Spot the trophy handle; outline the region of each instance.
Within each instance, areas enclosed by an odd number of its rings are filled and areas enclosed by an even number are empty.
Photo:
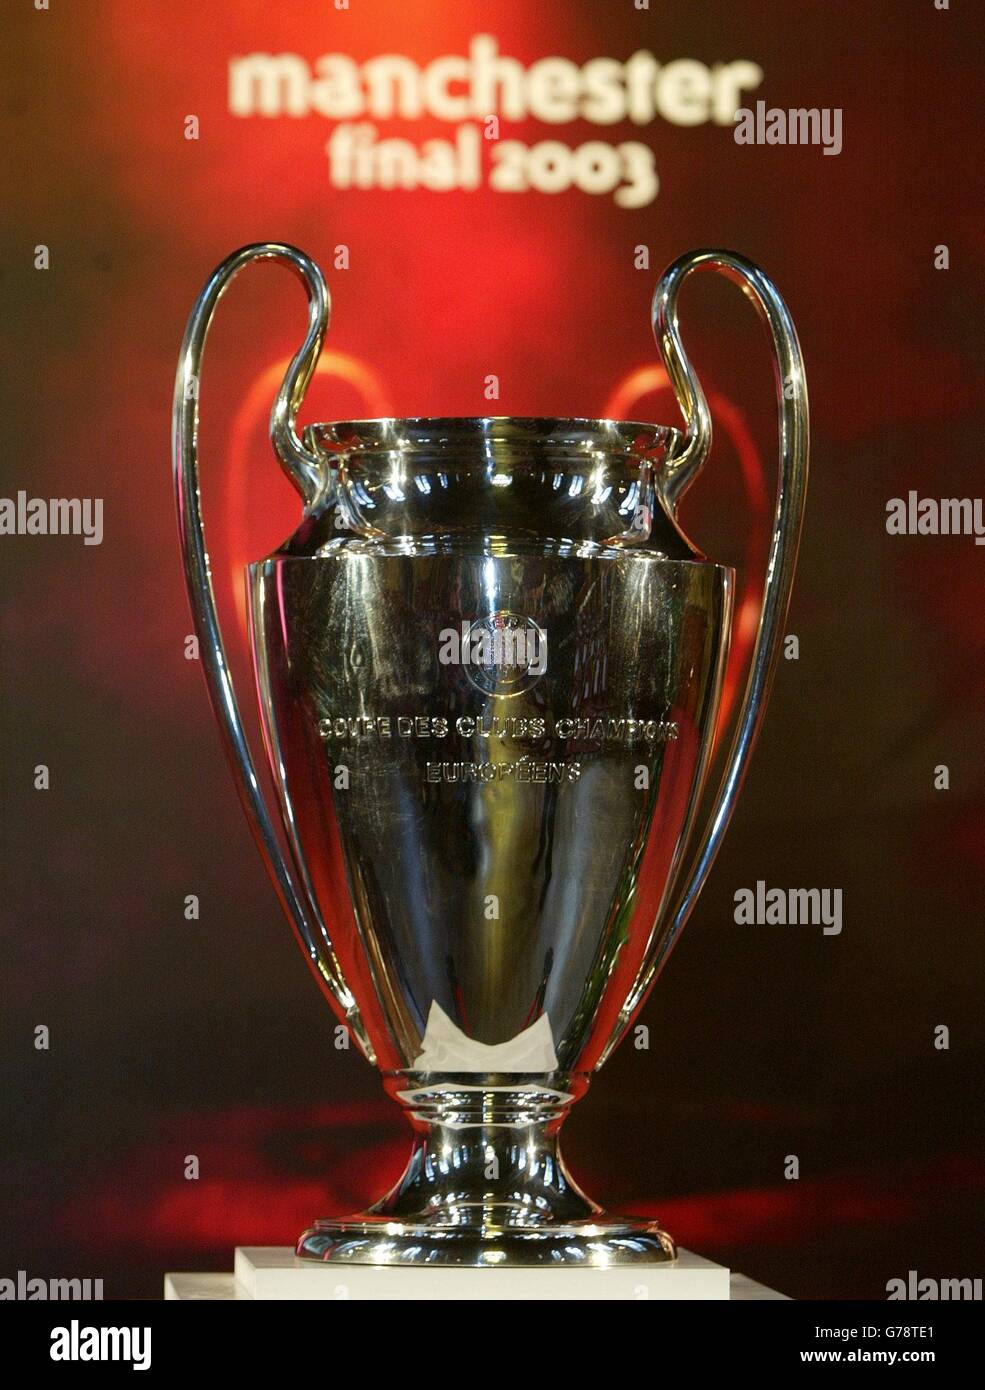
[[[610,1054],[655,979],[683,927],[704,884],[730,820],[758,733],[776,666],[794,576],[807,484],[809,443],[808,397],[800,346],[789,311],[774,285],[758,266],[735,253],[719,250],[700,250],[683,255],[668,268],[655,289],[652,307],[653,332],[686,421],[685,447],[679,457],[668,464],[662,491],[671,512],[706,460],[712,444],[711,419],[704,393],[684,350],[678,329],[677,304],[681,284],[694,272],[719,271],[739,286],[756,306],[772,337],[779,424],[779,462],[775,511],[761,612],[747,681],[722,779],[705,829],[690,855],[683,885],[673,887],[660,918],[670,924],[665,932],[655,927],[652,945],[601,1060]]]
[[[372,1058],[352,994],[347,987],[320,916],[301,882],[296,882],[278,842],[244,730],[220,628],[201,513],[198,454],[198,391],[205,340],[219,299],[242,268],[253,261],[274,260],[291,267],[306,286],[309,310],[307,333],[289,368],[273,405],[270,420],[271,437],[283,467],[303,497],[306,511],[327,498],[334,486],[330,465],[303,446],[296,432],[296,416],[319,355],[329,318],[330,300],[320,268],[298,249],[283,244],[261,243],[244,247],[230,255],[212,274],[192,310],[182,344],[176,378],[172,422],[173,472],[186,581],[210,698],[250,827],[279,897],[318,982],[347,1023],[365,1053]]]

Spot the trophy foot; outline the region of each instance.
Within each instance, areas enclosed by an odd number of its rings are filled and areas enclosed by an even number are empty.
[[[419,1223],[393,1222],[369,1212],[346,1219],[317,1221],[298,1241],[296,1253],[301,1258],[336,1264],[409,1265],[476,1267],[607,1267],[671,1262],[677,1258],[674,1242],[655,1222],[599,1215],[598,1219],[554,1225],[503,1227],[499,1213],[489,1210],[484,1224],[465,1229],[423,1221]]]
[[[365,1212],[347,1218],[319,1220],[301,1236],[295,1249],[298,1257],[332,1263],[486,1267],[550,1266],[599,1267],[662,1263],[676,1259],[674,1240],[653,1220],[607,1215],[577,1187],[566,1168],[559,1146],[559,1128],[570,1105],[587,1087],[587,1079],[558,1075],[502,1078],[410,1076],[405,1073],[386,1087],[408,1108],[416,1133],[408,1167],[389,1193]]]

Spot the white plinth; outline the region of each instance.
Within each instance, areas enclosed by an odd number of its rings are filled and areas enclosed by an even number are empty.
[[[603,1269],[485,1269],[390,1266],[333,1266],[297,1260],[291,1247],[247,1247],[236,1249],[234,1274],[167,1274],[165,1282],[166,1301],[222,1300],[233,1301],[391,1300],[500,1301],[603,1300],[662,1301],[752,1299],[779,1299],[785,1297],[684,1249],[674,1264]]]

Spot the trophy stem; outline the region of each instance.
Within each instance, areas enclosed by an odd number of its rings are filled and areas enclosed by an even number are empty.
[[[653,1221],[609,1217],[580,1190],[568,1172],[560,1150],[559,1131],[570,1105],[587,1089],[587,1077],[562,1075],[499,1077],[401,1073],[388,1075],[385,1087],[406,1109],[416,1134],[408,1164],[396,1186],[365,1212],[349,1218],[319,1221],[298,1240],[297,1253],[301,1257],[336,1263],[487,1266],[546,1265],[601,1266],[663,1262],[677,1258],[673,1240]]]

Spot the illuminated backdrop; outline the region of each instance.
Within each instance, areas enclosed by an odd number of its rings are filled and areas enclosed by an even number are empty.
[[[4,1274],[104,1275],[107,1295],[158,1293],[163,1268],[228,1267],[233,1243],[287,1243],[313,1215],[353,1209],[400,1167],[406,1140],[369,1067],[333,1047],[332,1020],[296,955],[236,803],[187,636],[168,468],[169,407],[177,348],[191,302],[212,265],[246,240],[292,240],[322,262],[334,296],[334,319],[305,419],[379,414],[607,414],[677,422],[648,330],[649,297],[660,269],[685,248],[724,243],[760,261],[785,293],[801,333],[812,394],[815,469],[791,625],[800,658],[785,662],[737,818],[686,935],[645,1011],[649,1050],[623,1049],[569,1128],[569,1159],[608,1204],[658,1212],[682,1242],[795,1295],[882,1297],[893,1276],[976,1274],[985,1173],[980,1148],[983,676],[982,554],[970,536],[888,535],[887,501],[908,496],[974,498],[980,491],[980,333],[985,237],[969,184],[971,119],[981,103],[980,27],[963,6],[727,3],[439,3],[106,1],[39,11],[25,2],[8,18],[6,140],[14,158],[4,226],[4,496],[103,498],[104,537],[2,535],[5,857]],[[242,563],[269,551],[296,525],[297,504],[264,439],[269,398],[303,327],[302,297],[288,276],[268,270],[239,282],[219,310],[202,385],[205,500],[215,572],[229,623],[235,625]],[[683,509],[684,526],[713,558],[736,563],[754,599],[775,453],[770,362],[752,312],[732,287],[704,279],[684,297],[683,328],[719,425],[713,458]],[[735,923],[735,892],[759,883],[843,890],[843,931]],[[770,108],[839,111],[826,146],[736,142],[738,106],[765,141]],[[633,1145],[612,1153],[608,1136],[629,1131]]]

